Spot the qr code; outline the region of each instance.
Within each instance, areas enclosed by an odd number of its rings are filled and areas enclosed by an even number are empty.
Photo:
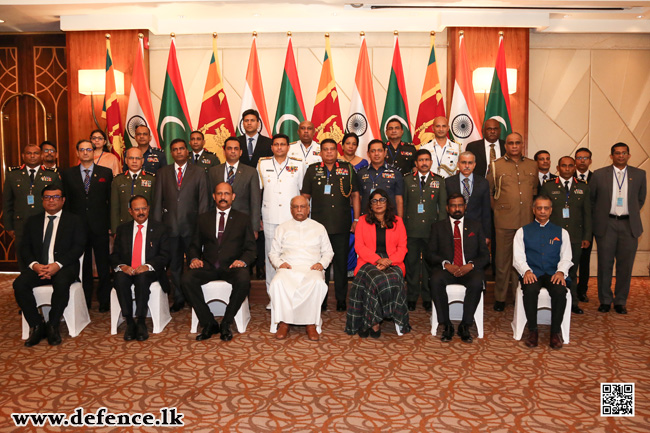
[[[624,416],[634,416],[634,383],[601,383],[601,416],[611,416],[615,417]]]

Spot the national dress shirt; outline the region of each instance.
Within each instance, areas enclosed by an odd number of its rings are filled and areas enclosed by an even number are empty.
[[[527,262],[524,240],[524,232],[522,227],[517,230],[513,242],[513,265],[517,271],[522,277],[528,270],[532,271]],[[565,229],[561,229],[562,233],[562,243],[560,251],[560,259],[557,265],[557,272],[563,272],[565,280],[568,276],[569,270],[573,264],[572,261],[572,255],[570,237],[568,233]],[[544,225],[540,224],[541,227],[545,227],[549,222],[548,220]],[[535,219],[538,224],[540,222]]]
[[[277,269],[283,263],[288,263],[293,267],[300,266],[309,268],[316,263],[320,263],[325,268],[329,265],[334,255],[327,232],[323,225],[309,218],[300,222],[292,219],[279,225],[275,232],[275,235],[269,255],[269,259],[272,265]]]

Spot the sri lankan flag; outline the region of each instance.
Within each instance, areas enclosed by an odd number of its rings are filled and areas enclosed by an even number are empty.
[[[439,116],[445,116],[445,111],[443,99],[437,67],[435,53],[435,33],[431,31],[431,44],[429,60],[426,71],[424,83],[413,136],[413,145],[420,145],[429,142],[434,138],[433,127],[433,120]]]
[[[102,112],[102,118],[106,119],[107,123],[107,132],[108,140],[111,146],[111,152],[122,162],[124,148],[123,129],[118,101],[114,74],[114,70],[110,45],[110,35],[106,34],[106,67],[105,90],[105,94]]]

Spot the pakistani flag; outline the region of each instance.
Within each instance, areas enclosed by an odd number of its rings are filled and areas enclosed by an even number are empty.
[[[385,133],[386,127],[388,122],[395,119],[401,122],[404,130],[402,141],[410,143],[412,140],[410,129],[410,122],[403,69],[402,64],[397,35],[395,35],[393,60],[392,65],[386,99],[381,125],[381,137],[384,142],[388,141]]]
[[[510,107],[509,92],[507,78],[507,71],[505,57],[505,50],[503,42],[503,36],[500,36],[499,46],[496,64],[487,105],[486,109],[485,120],[492,119],[498,120],[501,125],[501,133],[500,137],[503,141],[512,131],[510,112]]]
[[[292,47],[291,37],[289,37],[286,57],[280,92],[274,125],[274,134],[282,133],[288,136],[291,142],[295,142],[299,139],[298,132],[298,127],[301,122],[305,120],[305,110]]]
[[[189,145],[189,137],[192,130],[183,87],[176,57],[175,41],[172,37],[161,105],[158,124],[158,130],[161,147],[165,152],[168,163],[173,163],[170,148],[171,143],[174,139],[181,138]]]

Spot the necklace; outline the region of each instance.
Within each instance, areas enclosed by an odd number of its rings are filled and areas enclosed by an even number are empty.
[[[350,161],[353,161],[356,156],[355,154],[351,159],[349,159],[344,155],[343,154],[343,159],[350,163],[352,162]]]

